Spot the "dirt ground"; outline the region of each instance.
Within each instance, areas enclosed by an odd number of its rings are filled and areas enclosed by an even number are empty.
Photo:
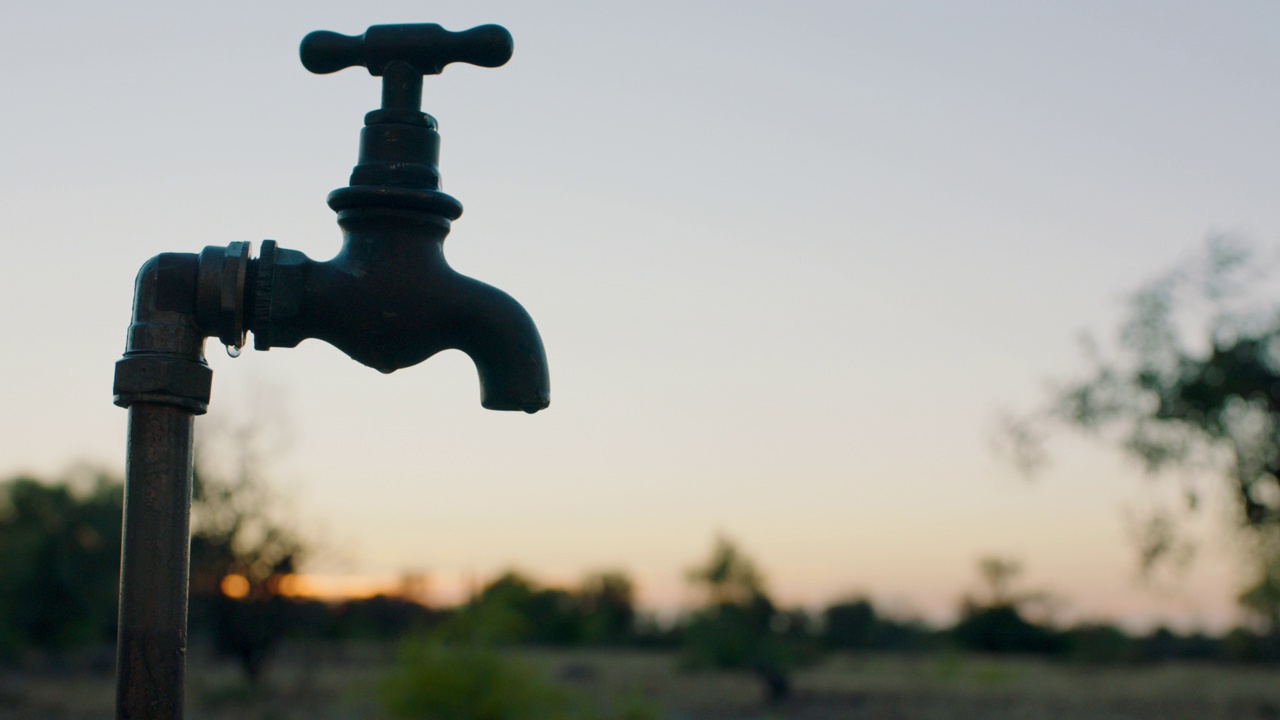
[[[1179,663],[1121,668],[1074,667],[1026,659],[998,659],[964,656],[835,655],[795,675],[796,697],[778,706],[764,705],[760,687],[752,677],[737,673],[682,672],[671,654],[639,651],[519,651],[520,655],[556,680],[597,699],[629,697],[654,708],[664,720],[908,720],[955,719],[1012,720],[1016,718],[1211,720],[1280,719],[1280,669]],[[269,676],[256,688],[243,682],[234,666],[218,662],[197,648],[193,651],[188,676],[188,720],[324,720],[330,718],[383,718],[374,696],[377,679],[394,661],[394,648],[386,645],[311,645],[286,647],[269,668]],[[113,680],[109,650],[71,659],[33,663],[20,669],[0,669],[0,720],[99,720],[113,716]]]

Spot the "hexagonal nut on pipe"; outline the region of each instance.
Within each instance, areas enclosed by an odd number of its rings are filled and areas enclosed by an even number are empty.
[[[205,363],[171,357],[140,355],[122,358],[116,364],[113,392],[115,405],[127,407],[135,403],[151,403],[179,406],[200,415],[206,412],[211,393],[212,371]]]
[[[225,248],[207,246],[200,254],[197,280],[196,321],[207,334],[217,337],[223,345],[241,348],[245,341],[245,296],[250,247],[248,242],[232,242]]]

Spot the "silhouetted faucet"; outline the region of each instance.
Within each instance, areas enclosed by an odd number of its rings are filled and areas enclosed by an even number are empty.
[[[382,108],[366,115],[358,159],[348,187],[333,191],[328,200],[344,233],[343,248],[333,260],[317,264],[299,253],[264,243],[255,276],[253,314],[247,327],[254,332],[256,349],[293,346],[309,336],[329,342],[363,364],[387,372],[413,365],[444,349],[458,348],[474,359],[480,378],[484,408],[537,412],[549,404],[549,383],[545,357],[538,331],[524,309],[506,293],[452,271],[441,248],[451,222],[461,215],[461,204],[440,190],[436,120],[420,110],[423,74],[437,74],[450,62],[461,61],[488,67],[504,65],[512,53],[512,37],[501,27],[490,25],[455,34],[434,25],[372,26],[361,38],[320,31],[307,36],[300,47],[303,64],[314,73],[328,73],[359,64],[383,79]]]
[[[345,237],[336,257],[320,263],[266,240],[256,260],[242,241],[193,253],[164,253],[148,261],[139,272],[125,355],[116,365],[115,403],[130,409],[117,674],[117,718],[174,719],[182,716],[189,546],[193,415],[207,411],[212,375],[203,355],[204,338],[212,336],[237,353],[252,331],[255,350],[295,346],[307,337],[327,341],[359,362],[387,373],[421,362],[444,349],[460,349],[473,359],[479,375],[484,408],[535,412],[549,405],[549,378],[543,345],[532,319],[509,294],[453,271],[444,258],[442,243],[463,207],[440,189],[436,121],[420,109],[423,76],[436,74],[453,61],[495,68],[509,60],[514,45],[507,30],[492,24],[453,34],[434,24],[373,26],[356,38],[323,31],[308,34],[299,50],[306,69],[323,74],[358,65],[383,78],[382,107],[367,114],[350,186],[333,191],[328,199]]]

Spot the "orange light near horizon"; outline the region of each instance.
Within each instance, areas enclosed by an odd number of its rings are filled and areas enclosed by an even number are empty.
[[[332,601],[368,599],[377,596],[397,597],[426,603],[426,586],[421,583],[411,583],[402,578],[299,574],[282,577],[277,591],[283,596]]]
[[[274,590],[278,594],[289,597],[295,597],[304,595],[299,589],[299,576],[295,574],[289,574],[276,579]]]
[[[248,595],[250,588],[250,582],[244,577],[239,575],[231,574],[223,577],[220,584],[220,591],[227,597],[234,599],[244,598]]]

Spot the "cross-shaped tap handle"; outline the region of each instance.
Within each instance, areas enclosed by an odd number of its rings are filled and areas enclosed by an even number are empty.
[[[513,51],[513,41],[509,32],[501,26],[489,24],[458,32],[451,32],[436,24],[395,24],[371,26],[360,36],[347,36],[327,30],[309,33],[301,42],[300,53],[303,66],[313,73],[322,74],[332,73],[348,67],[365,66],[372,76],[382,76],[390,64],[401,62],[409,64],[422,75],[438,75],[450,63],[463,62],[484,67],[499,67],[509,60]]]

